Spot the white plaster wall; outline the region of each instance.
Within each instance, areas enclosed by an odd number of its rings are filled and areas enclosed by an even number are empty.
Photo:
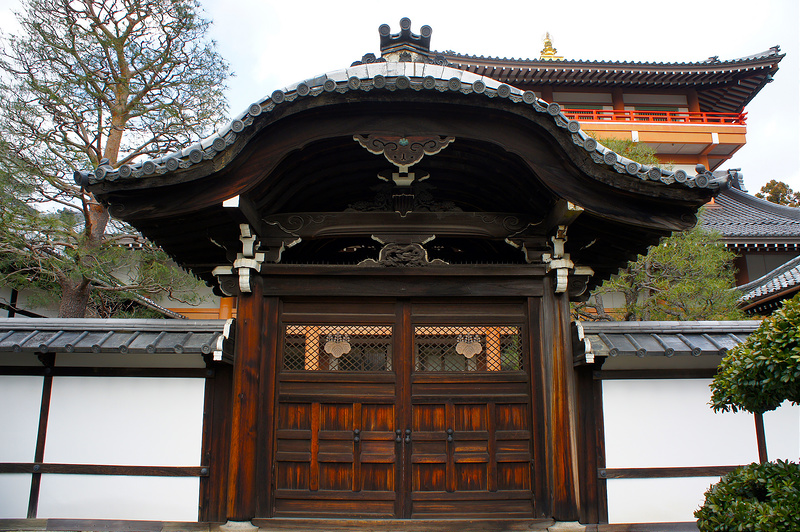
[[[607,481],[609,523],[630,523],[694,521],[693,512],[702,505],[704,492],[721,477],[696,477],[692,478],[642,479],[611,479]]]
[[[202,379],[95,377],[58,377],[53,380],[52,396],[44,458],[46,462],[113,465],[200,466],[204,383]],[[133,519],[180,520],[197,520],[198,494],[198,478],[57,475],[43,475],[38,517]]]
[[[800,405],[792,405],[789,401],[785,401],[777,410],[764,413],[765,432],[767,444],[768,458],[772,461],[779,459],[800,462]]]
[[[603,380],[603,390],[606,454],[606,468],[665,467],[735,465],[758,461],[753,415],[746,413],[715,414],[708,404],[710,398],[709,379],[666,379],[662,380]]]
[[[0,519],[6,519],[10,518],[17,519],[26,518],[31,486],[31,474],[19,473],[12,473],[8,474],[0,474]]]
[[[41,404],[43,377],[33,376],[0,376],[0,406],[0,424],[3,434],[0,438],[0,462],[30,462],[34,460]],[[1,482],[4,475],[0,475]]]
[[[204,379],[103,377],[55,377],[53,381],[48,429],[44,458],[46,462],[84,464],[174,466],[200,466]]]
[[[606,468],[622,468],[736,465],[758,461],[753,415],[745,412],[715,414],[708,405],[710,398],[709,379],[676,379],[672,380],[604,380],[603,384],[606,460]],[[608,481],[609,522],[614,523],[675,521],[694,521],[692,512],[702,504],[704,492],[718,477],[664,479],[612,479]],[[796,461],[800,444],[800,408],[784,405],[778,411],[764,415],[770,459],[791,458]]]
[[[199,482],[198,477],[163,477],[68,475],[42,475],[38,518],[113,519],[179,521],[194,521],[198,520]]]
[[[0,411],[0,426],[2,430],[0,438],[0,462],[33,462],[35,455],[42,391],[43,378],[34,376],[0,376]],[[31,474],[0,474],[0,518],[26,518],[31,484]]]

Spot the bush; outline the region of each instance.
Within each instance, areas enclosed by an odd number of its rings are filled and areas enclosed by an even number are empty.
[[[699,530],[703,532],[751,531],[756,532],[797,532],[800,528],[800,465],[781,460],[762,464],[753,464],[739,468],[724,477],[706,492],[704,505],[694,513]]]
[[[711,385],[712,394],[711,405],[715,412],[744,409],[752,413],[761,413],[776,409],[785,399],[800,404],[800,294],[784,303],[781,309],[762,321],[761,325],[742,343],[731,349],[721,363]]]

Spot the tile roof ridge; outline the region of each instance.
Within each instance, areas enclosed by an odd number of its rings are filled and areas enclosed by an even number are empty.
[[[799,256],[789,260],[788,261],[758,278],[743,285],[736,287],[737,290],[743,293],[741,299],[750,299],[750,292],[762,287],[768,283],[775,280],[784,274],[796,268],[800,267],[800,256]]]
[[[728,188],[720,193],[721,196],[727,196],[734,200],[744,204],[754,209],[768,212],[772,214],[779,214],[800,222],[800,208],[793,207],[777,204],[764,199],[759,198],[746,192],[733,188]]]

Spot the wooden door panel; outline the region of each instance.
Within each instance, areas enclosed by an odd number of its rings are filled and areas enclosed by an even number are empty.
[[[397,487],[395,478],[396,458],[395,406],[391,404],[359,402],[343,402],[339,393],[336,402],[284,402],[279,405],[276,434],[275,515],[354,515],[387,517],[393,515]]]
[[[358,315],[362,308],[352,304],[343,315],[337,315],[334,307],[297,306],[288,316],[275,424],[274,514],[278,516],[451,517],[531,517],[533,513],[530,390],[529,377],[520,360],[527,360],[517,304],[505,305],[495,317],[481,305],[426,305],[399,303],[394,307],[394,325],[387,325],[388,306],[373,319]],[[488,321],[475,324],[475,315]],[[341,355],[334,348],[348,347]],[[305,321],[310,316],[320,321]]]
[[[434,515],[455,517],[468,515],[476,517],[533,515],[533,502],[531,488],[531,435],[526,417],[528,410],[527,397],[518,402],[497,401],[503,394],[503,385],[498,382],[491,386],[484,386],[484,393],[480,399],[458,394],[455,390],[470,384],[453,382],[458,378],[449,375],[448,397],[442,397],[437,403],[427,387],[416,387],[425,389],[424,404],[412,403],[412,448],[411,453],[412,471],[411,516],[418,517]]]

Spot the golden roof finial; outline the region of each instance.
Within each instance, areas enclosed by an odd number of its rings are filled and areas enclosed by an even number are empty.
[[[543,40],[544,47],[541,51],[540,60],[562,60],[563,56],[556,56],[557,50],[553,46],[551,36],[547,31]]]

